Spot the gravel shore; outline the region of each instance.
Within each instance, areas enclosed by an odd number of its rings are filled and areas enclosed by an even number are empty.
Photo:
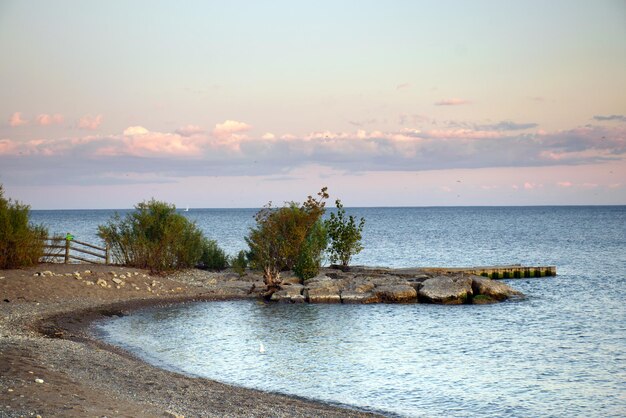
[[[151,276],[145,271],[129,268],[107,266],[44,264],[32,268],[20,270],[0,270],[0,417],[58,417],[228,417],[364,417],[372,414],[298,398],[235,387],[204,379],[190,377],[148,365],[122,350],[99,341],[86,331],[90,321],[144,307],[198,300],[214,300],[238,297],[256,297],[254,290],[259,278],[251,276],[244,281],[233,275],[230,279],[231,287],[215,286],[215,273],[191,271],[169,277]]]

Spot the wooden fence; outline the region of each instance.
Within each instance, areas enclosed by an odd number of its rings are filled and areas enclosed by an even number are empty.
[[[60,238],[48,238],[44,240],[44,261],[56,262],[61,259],[66,264],[76,261],[98,264],[110,264],[110,253],[108,246],[102,247],[72,239]]]

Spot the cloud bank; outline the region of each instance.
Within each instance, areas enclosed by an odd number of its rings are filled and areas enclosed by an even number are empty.
[[[104,183],[122,178],[119,173],[153,173],[173,177],[202,176],[228,176],[285,174],[299,167],[313,164],[352,173],[379,171],[417,171],[465,168],[564,166],[623,160],[626,156],[626,127],[589,126],[562,131],[522,133],[518,131],[537,125],[510,122],[466,128],[420,130],[406,129],[395,131],[315,132],[301,136],[286,134],[280,136],[272,134],[251,135],[252,127],[244,122],[229,120],[216,125],[210,134],[194,124],[171,132],[156,132],[141,126],[132,126],[115,135],[93,135],[56,139],[13,140],[6,138],[0,140],[0,175],[22,183],[43,184],[56,181],[94,183]]]

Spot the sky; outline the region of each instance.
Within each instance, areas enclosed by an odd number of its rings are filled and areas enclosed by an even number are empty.
[[[325,187],[346,206],[589,205],[626,204],[626,0],[482,1],[294,1],[67,1],[0,0],[0,181],[7,195],[36,209],[127,208],[152,197],[183,207],[259,207],[268,202],[301,201]]]

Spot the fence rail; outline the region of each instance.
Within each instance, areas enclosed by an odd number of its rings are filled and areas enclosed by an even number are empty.
[[[110,264],[110,253],[108,246],[102,247],[88,243],[72,239],[60,238],[53,237],[44,240],[44,255],[43,259],[46,261],[55,261],[62,259],[64,264],[68,264],[73,260],[95,264]],[[96,258],[88,258],[83,256],[85,254]]]

